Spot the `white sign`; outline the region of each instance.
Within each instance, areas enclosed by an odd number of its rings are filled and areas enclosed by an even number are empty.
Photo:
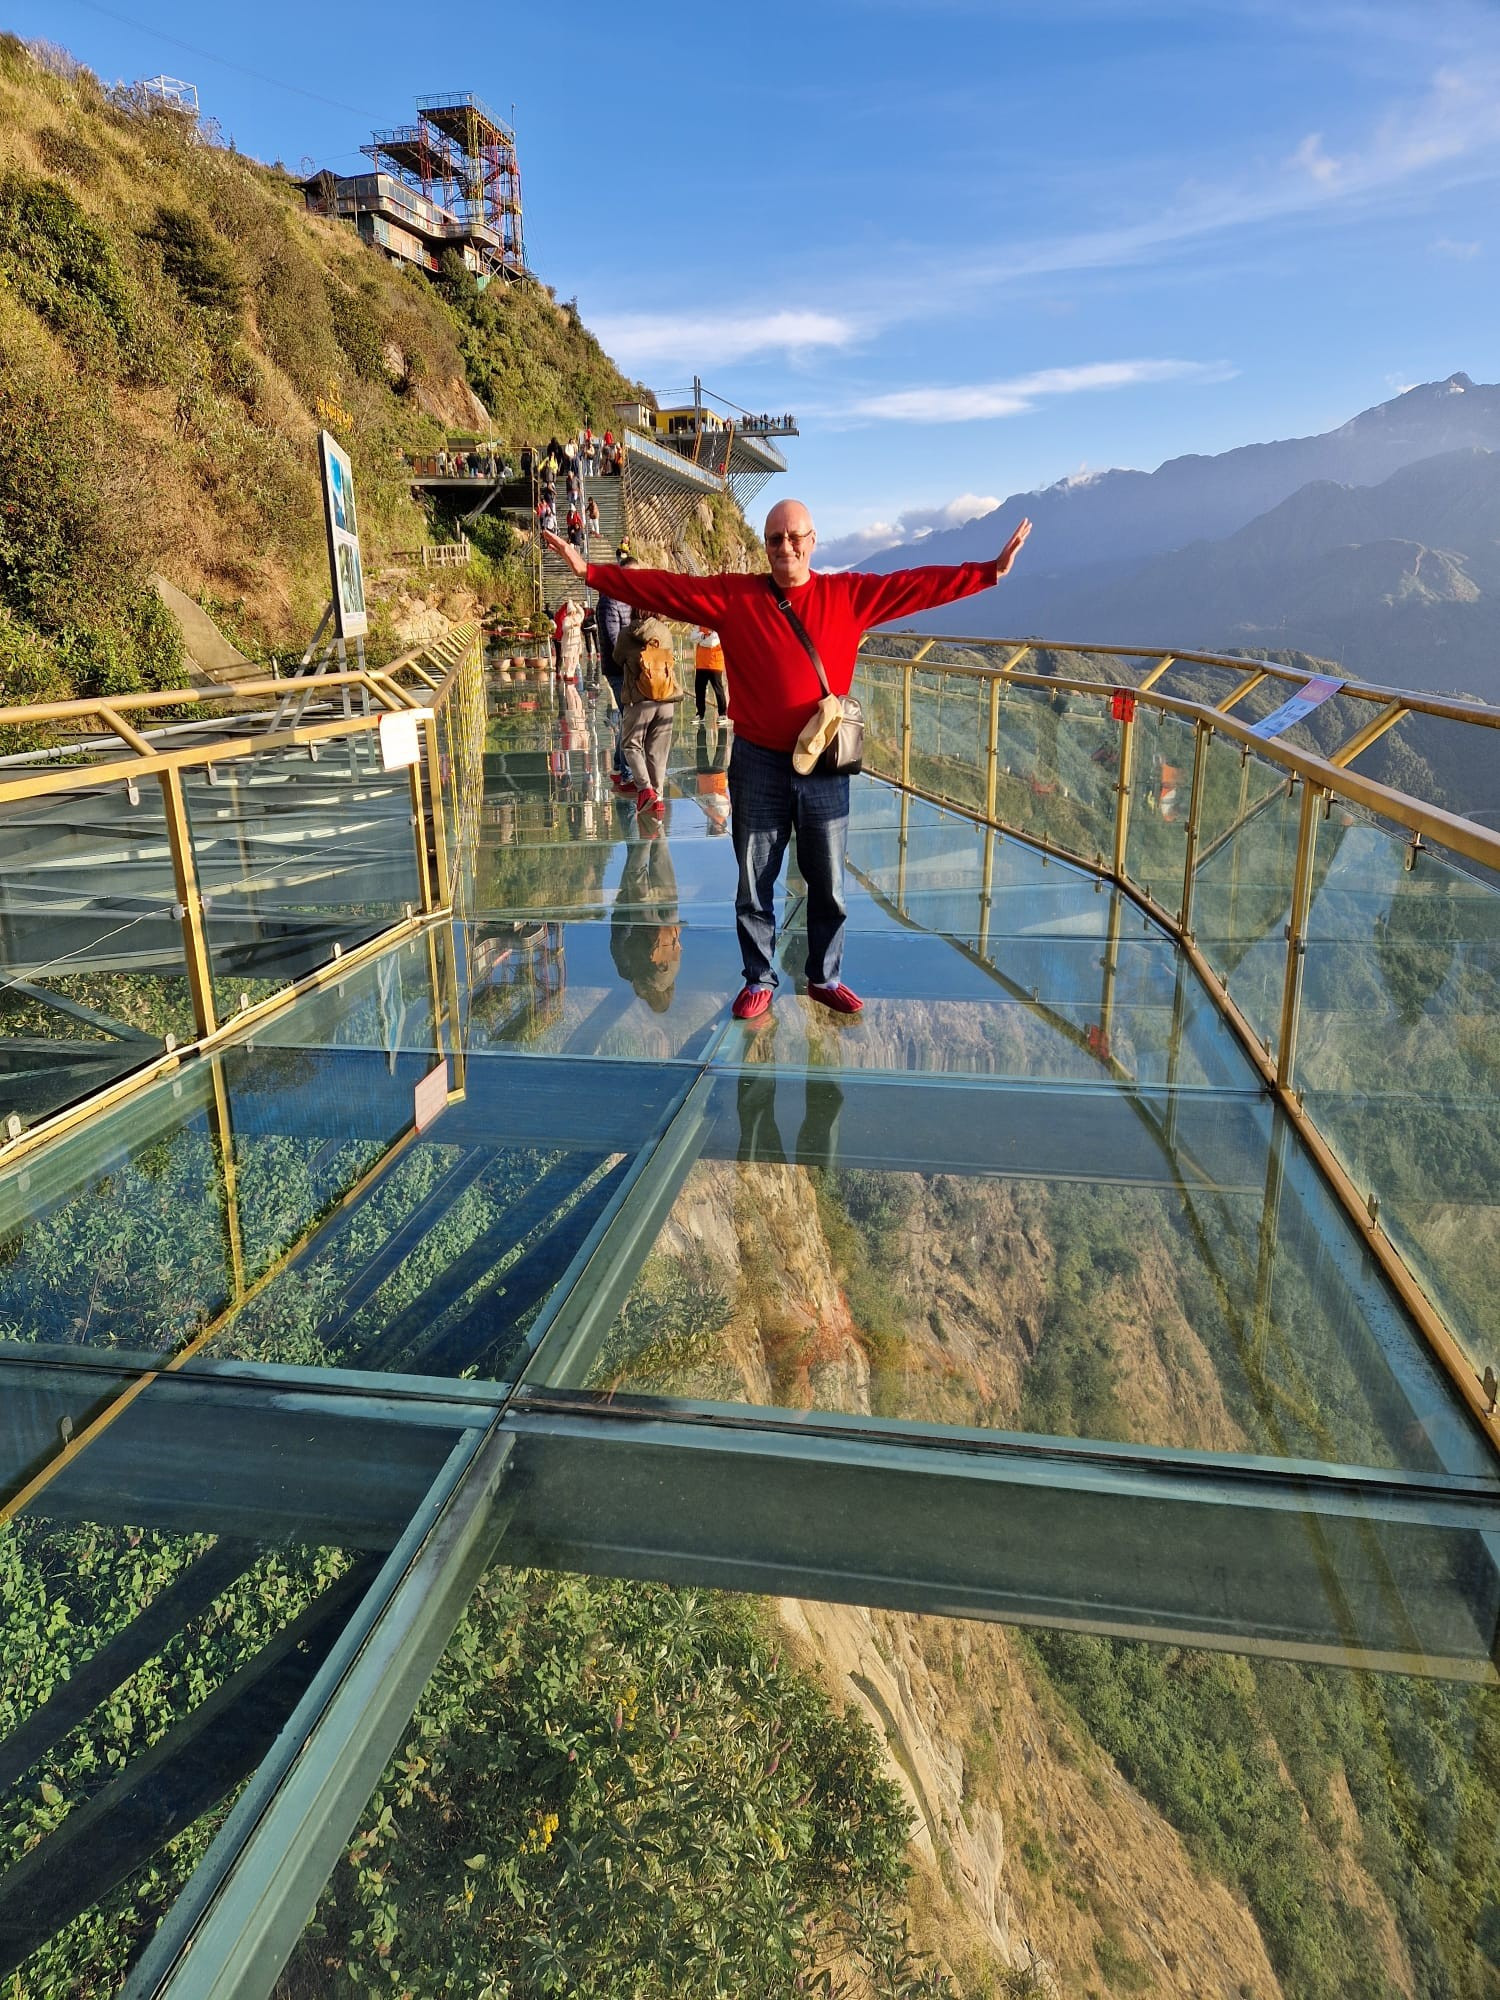
[[[368,624],[351,465],[348,455],[326,429],[318,438],[336,630],[340,638],[361,637],[368,631]]]
[[[419,764],[421,755],[421,741],[418,712],[414,710],[383,712],[379,720],[379,740],[383,770],[390,771]]]

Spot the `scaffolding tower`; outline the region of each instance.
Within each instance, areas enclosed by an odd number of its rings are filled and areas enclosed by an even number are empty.
[[[361,151],[382,169],[457,218],[469,235],[487,249],[497,265],[513,275],[526,271],[520,174],[514,133],[471,92],[448,92],[418,98],[416,123],[376,132]]]

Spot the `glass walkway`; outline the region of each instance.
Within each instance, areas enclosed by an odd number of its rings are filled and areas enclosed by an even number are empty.
[[[3,1374],[0,1966],[7,1993],[270,1994],[480,1577],[523,1567],[965,1619],[1446,1684],[1478,1756],[1494,1757],[1500,1479],[1493,1411],[1499,897],[1483,862],[1385,818],[1336,763],[1249,748],[1201,693],[1160,706],[940,660],[898,641],[862,668],[874,772],[855,782],[848,976],[868,1004],[846,1021],[807,1002],[799,878],[790,873],[771,1021],[739,1024],[724,729],[679,723],[666,827],[642,831],[608,791],[609,722],[590,693],[540,677],[479,684],[477,652],[377,690],[432,732],[417,767],[376,755],[379,702],[129,788],[72,772],[1,819],[0,1370]]]

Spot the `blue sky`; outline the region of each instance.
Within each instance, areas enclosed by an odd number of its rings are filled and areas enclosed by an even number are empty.
[[[205,113],[255,155],[354,171],[370,127],[407,121],[418,92],[472,88],[518,128],[529,262],[581,311],[625,369],[665,393],[701,374],[708,388],[748,407],[798,413],[791,474],[762,497],[798,492],[841,555],[1061,476],[1328,428],[1407,384],[1465,370],[1480,381],[1500,377],[1495,181],[1500,172],[1500,8],[1467,0],[1199,0],[834,0],[753,12],[673,4],[425,10],[379,1],[317,10],[279,0],[224,11],[154,0],[11,2],[8,26],[62,43],[109,81],[166,71],[198,83]]]

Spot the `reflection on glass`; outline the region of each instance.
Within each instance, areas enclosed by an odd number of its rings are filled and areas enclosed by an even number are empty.
[[[411,791],[407,771],[383,772],[376,737],[368,734],[322,745],[315,763],[305,751],[271,751],[184,773],[183,782],[201,891],[217,1008],[227,1018],[243,1004],[276,992],[344,949],[384,929],[420,904],[421,896],[411,819]]]
[[[15,1114],[27,1125],[103,1088],[160,1053],[167,1034],[186,1041],[195,1033],[162,796],[154,779],[129,788],[120,783],[19,802],[0,824],[0,1120]]]
[[[1131,803],[1127,824],[1126,871],[1131,881],[1145,889],[1159,905],[1175,916],[1180,913],[1195,744],[1195,727],[1179,718],[1141,705],[1134,716],[1132,752],[1133,764]]]

